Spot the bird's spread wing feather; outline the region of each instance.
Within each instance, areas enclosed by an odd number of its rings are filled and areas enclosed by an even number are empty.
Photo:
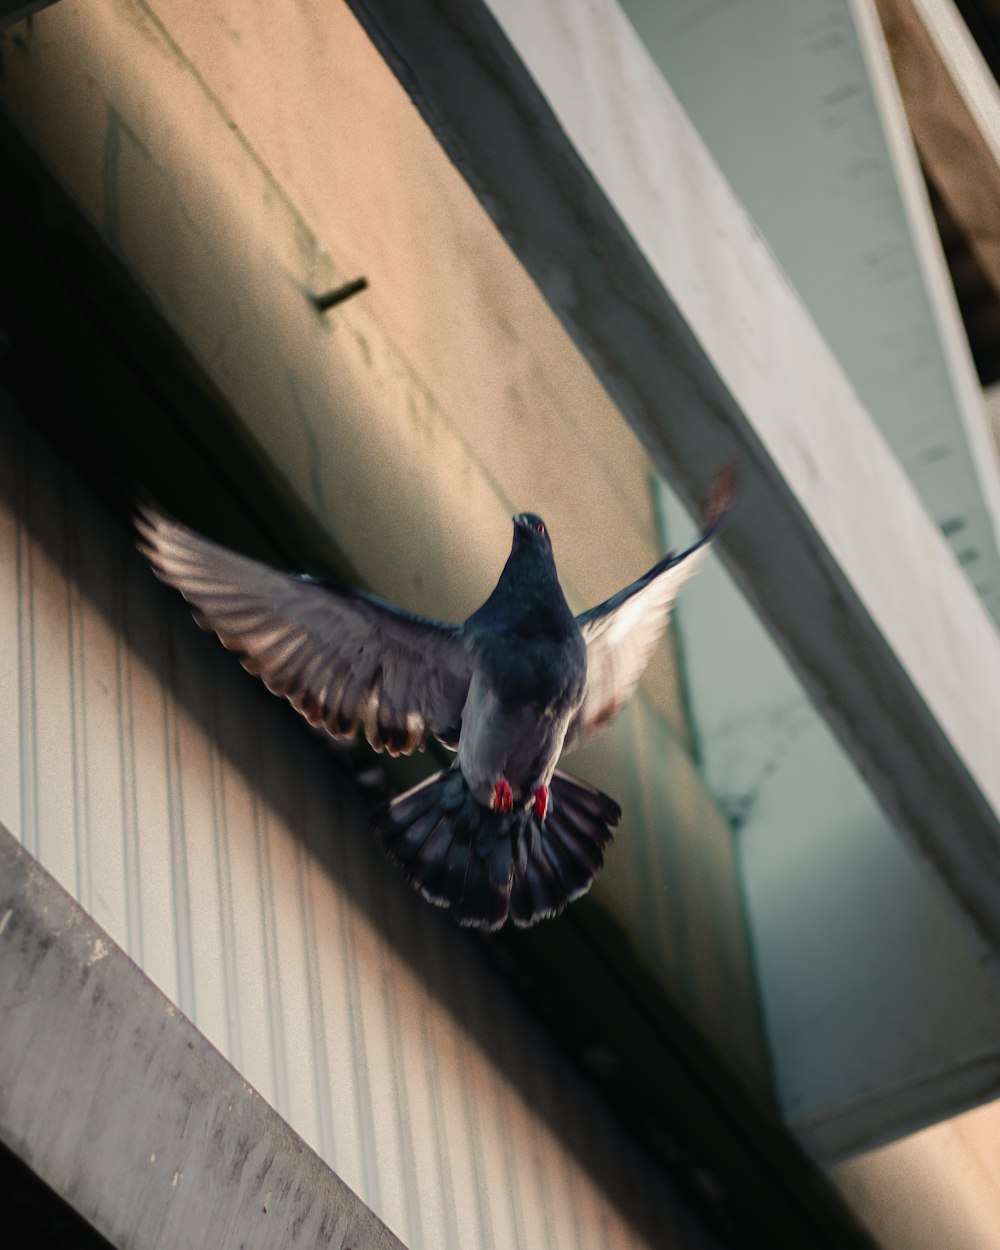
[[[712,541],[732,510],[735,492],[735,475],[732,469],[723,469],[716,477],[706,514],[704,528],[697,542],[685,552],[667,555],[640,578],[599,605],[576,617],[587,647],[587,682],[583,703],[569,727],[564,749],[569,750],[608,723],[631,695],[667,625],[674,598],[698,568]]]
[[[461,628],[407,614],[364,592],[334,590],[309,578],[282,573],[212,542],[144,504],[136,516],[141,548],[159,578],[178,589],[191,606],[199,626],[215,632],[225,646],[239,655],[242,664],[274,693],[285,697],[312,725],[322,725],[335,738],[353,737],[361,727],[373,748],[406,755],[423,746],[430,733],[454,745],[472,672],[472,656],[463,641]]]

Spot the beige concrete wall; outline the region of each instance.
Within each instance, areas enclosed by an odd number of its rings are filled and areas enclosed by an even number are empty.
[[[1000,1221],[1000,1104],[994,1103],[977,1109],[839,1165],[832,1173],[838,1186],[886,1250],[992,1250],[997,1244]]]
[[[81,204],[222,387],[264,449],[374,585],[416,609],[462,617],[488,593],[509,547],[511,510],[544,504],[564,578],[581,605],[597,601],[659,557],[646,455],[344,6],[245,6],[230,0],[196,6],[168,0],[147,6],[69,1],[10,44],[6,105],[44,152]],[[306,297],[360,273],[371,283],[367,293],[323,318]],[[680,732],[672,681],[653,687]]]
[[[141,7],[118,0],[64,1],[6,42],[3,104],[232,403],[249,434],[372,587],[410,609],[459,620],[489,593],[510,544],[510,513],[528,506],[546,515],[571,600],[582,608],[642,572],[660,554],[647,457],[345,6],[246,6],[227,0],[196,6],[165,0]],[[757,1081],[765,1070],[730,834],[688,758],[676,676],[668,644],[652,663],[645,699],[601,744],[579,757],[580,767],[623,799],[627,814],[598,895],[637,934],[644,959],[744,1071]],[[324,316],[308,297],[364,273],[370,290]]]

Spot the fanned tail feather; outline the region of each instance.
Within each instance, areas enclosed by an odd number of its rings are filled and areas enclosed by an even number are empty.
[[[395,799],[375,817],[374,829],[386,853],[431,903],[449,909],[460,924],[492,931],[500,928],[508,918],[523,928],[562,911],[569,902],[587,891],[603,864],[603,850],[612,837],[611,828],[620,818],[620,807],[606,795],[557,772],[552,779],[548,814],[542,822],[531,807],[502,814],[484,807],[474,797],[457,765],[437,774]]]
[[[614,838],[610,828],[618,824],[621,814],[620,806],[605,794],[556,771],[551,780],[549,808],[545,821],[539,821],[530,808],[516,844],[515,866],[510,897],[509,916],[517,926],[527,927],[542,919],[559,914],[568,904],[588,891],[604,862],[604,847]]]

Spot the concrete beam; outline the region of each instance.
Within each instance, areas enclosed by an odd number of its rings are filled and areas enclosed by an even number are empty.
[[[115,1246],[224,1247],[324,1246],[344,1250],[402,1250],[402,1245],[347,1186],[323,1163],[5,828],[0,830],[0,1140]]]
[[[736,455],[744,483],[744,507],[722,545],[727,561],[891,817],[928,862],[994,971],[1000,951],[1000,777],[995,709],[1000,703],[1000,638],[920,501],[621,12],[613,4],[563,0],[543,8],[513,0],[474,4],[427,0],[401,8],[387,0],[351,0],[352,7],[658,463],[691,503],[720,461]]]
[[[911,129],[924,164],[951,213],[967,237],[983,271],[995,290],[1000,291],[1000,238],[996,223],[996,206],[1000,196],[1000,89],[953,3],[940,0],[875,0]]]

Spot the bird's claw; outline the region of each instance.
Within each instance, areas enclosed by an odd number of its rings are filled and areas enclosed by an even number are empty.
[[[492,805],[493,810],[503,813],[511,811],[513,807],[513,792],[509,782],[505,777],[501,776],[496,782]]]
[[[549,791],[547,786],[543,784],[538,787],[534,792],[534,814],[540,820],[544,820],[547,813],[549,798]]]

